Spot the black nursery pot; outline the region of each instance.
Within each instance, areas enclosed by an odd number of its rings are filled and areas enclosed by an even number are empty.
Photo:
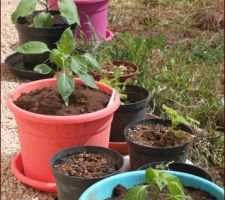
[[[52,157],[51,162],[51,167],[56,181],[58,200],[78,200],[83,191],[93,184],[107,177],[120,173],[124,169],[122,169],[124,161],[122,156],[117,152],[107,148],[94,146],[79,146],[77,147],[65,149],[57,153]],[[68,176],[62,174],[57,171],[54,167],[57,162],[62,159],[70,156],[76,154],[83,153],[81,152],[92,153],[96,153],[106,155],[115,160],[116,165],[118,169],[117,171],[111,174],[102,177],[94,178],[84,178]]]
[[[134,143],[129,140],[127,136],[128,134],[128,130],[133,128],[135,125],[142,124],[162,124],[166,126],[171,126],[171,121],[169,120],[157,119],[145,119],[147,120],[143,120],[132,123],[127,126],[126,127],[124,131],[125,136],[128,147],[130,162],[130,168],[131,170],[135,170],[144,165],[147,164],[155,162],[166,161],[172,161],[184,163],[187,159],[190,147],[192,146],[193,140],[191,140],[187,143],[183,144],[179,146],[171,147],[149,147]],[[182,124],[181,123],[178,127],[182,130],[187,132],[193,134],[192,130],[190,129],[186,126]]]
[[[142,87],[134,85],[126,85],[125,94],[129,95],[127,100],[131,103],[129,103],[121,104],[117,111],[114,114],[114,115],[111,127],[110,137],[110,141],[113,142],[123,142],[125,141],[124,132],[124,128],[129,124],[136,121],[141,120],[145,118],[146,108],[148,104],[149,100],[149,92],[145,89]]]
[[[60,24],[54,25],[51,27],[47,28],[43,28],[29,27],[26,22],[26,17],[19,17],[15,25],[18,32],[19,37],[20,45],[27,42],[32,41],[40,41],[46,43],[49,48],[52,49],[56,47],[56,43],[60,38],[62,34],[66,28],[71,27],[72,32],[76,28],[76,24],[70,25],[64,23]],[[39,54],[29,54],[23,55],[24,65],[25,68],[32,69],[38,64],[44,63],[43,62],[48,58],[49,55],[48,51],[47,53]],[[48,11],[53,15],[57,15],[61,13],[59,11],[51,10],[52,11]],[[32,14],[35,16],[42,11],[36,11]]]
[[[175,171],[182,172],[190,174],[201,177],[202,178],[206,179],[210,181],[212,181],[212,177],[204,170],[199,167],[190,164],[175,162],[170,163],[169,161],[165,161],[163,162],[158,162],[147,164],[137,169],[140,170],[146,170],[147,168],[151,168],[156,169],[157,167],[157,165],[162,165],[160,164],[166,165],[167,163],[168,167],[168,171],[169,170]]]

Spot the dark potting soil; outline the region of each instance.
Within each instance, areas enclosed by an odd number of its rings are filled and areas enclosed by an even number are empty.
[[[108,94],[102,92],[95,89],[92,89],[84,85],[79,85],[77,84],[74,91],[70,97],[68,106],[65,105],[63,100],[57,90],[58,89],[47,87],[40,89],[35,90],[28,93],[22,93],[18,99],[14,101],[15,105],[27,111],[39,114],[59,116],[63,116],[76,115],[97,111],[106,107],[109,101],[110,97]]]
[[[60,15],[61,14],[55,14],[53,15],[52,13],[53,18],[54,16],[53,20],[53,24],[52,27],[62,26],[67,25]],[[33,24],[33,20],[34,16],[29,16],[27,17],[21,17],[18,19],[18,23],[21,24],[25,25],[26,26],[31,26]]]
[[[192,197],[195,200],[216,200],[216,198],[205,192],[191,187],[185,187],[184,190],[185,190],[185,194]],[[117,185],[114,189],[112,193],[112,197],[105,200],[123,200],[128,191],[125,187],[121,185]],[[156,191],[152,189],[150,190],[149,190],[147,199],[145,200],[153,200],[153,198],[152,197],[155,192]],[[161,196],[163,197],[158,197],[157,200],[165,200],[165,196]],[[165,188],[166,189],[161,192],[165,194],[168,190]]]
[[[169,134],[169,127],[165,126],[161,124],[139,124],[128,130],[128,139],[134,143],[149,147],[173,147],[181,145],[186,143],[190,141],[186,138],[181,137],[177,137],[173,134]]]
[[[79,177],[86,178],[96,178],[108,175],[113,173],[117,171],[118,167],[116,166],[116,162],[110,157],[106,155],[102,154],[98,154],[86,153],[84,152],[67,157],[61,160],[58,160],[54,167],[56,168],[56,170],[62,174],[69,176]]]

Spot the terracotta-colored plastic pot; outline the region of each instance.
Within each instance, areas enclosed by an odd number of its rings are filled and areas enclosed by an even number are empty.
[[[18,128],[21,150],[24,172],[25,176],[38,181],[47,182],[55,182],[49,165],[51,156],[64,148],[73,147],[79,145],[87,145],[108,147],[110,134],[110,128],[114,113],[120,105],[120,100],[118,92],[115,94],[115,98],[111,105],[110,105],[105,108],[95,112],[85,114],[70,116],[54,116],[37,114],[26,111],[18,107],[13,103],[21,94],[45,87],[56,87],[56,79],[52,78],[28,83],[20,86],[11,93],[8,100],[8,107],[13,112]],[[99,90],[111,94],[113,89],[101,83],[97,83]],[[76,84],[82,84],[81,80],[75,79]]]
[[[74,0],[77,7],[78,13],[80,18],[81,30],[86,35],[87,39],[90,39],[94,33],[93,34],[93,30],[102,37],[105,38],[107,37],[107,30],[108,16],[108,12],[109,0]],[[48,0],[49,4],[49,6],[53,5],[55,5],[50,8],[54,10],[58,10],[58,8],[57,3],[56,5],[57,0]]]
[[[113,150],[117,151],[122,154],[125,155],[129,154],[128,153],[128,146],[125,140],[123,141],[125,142],[111,142],[110,140],[109,144],[109,148],[113,149]],[[148,113],[145,114],[145,119],[159,119],[159,117]]]
[[[124,82],[128,79],[131,79],[135,77],[138,73],[138,67],[134,64],[130,62],[126,61],[117,60],[112,62],[113,65],[119,67],[121,65],[132,68],[134,70],[133,72],[128,74],[124,74],[120,76],[120,82]],[[95,80],[99,81],[100,79],[104,77],[108,78],[112,78],[115,76],[112,74],[100,74],[93,72],[92,73],[93,77],[94,75]]]

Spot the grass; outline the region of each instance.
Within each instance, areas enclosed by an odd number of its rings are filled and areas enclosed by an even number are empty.
[[[128,60],[138,65],[139,69],[139,74],[136,80],[135,84],[141,85],[150,91],[151,95],[148,111],[159,116],[164,116],[161,105],[165,104],[175,109],[185,115],[200,121],[200,126],[203,131],[197,135],[191,157],[192,161],[204,167],[212,163],[223,168],[223,143],[224,139],[221,132],[217,131],[218,127],[224,127],[223,116],[224,107],[223,102],[223,75],[222,71],[224,55],[224,41],[223,32],[218,24],[217,17],[221,23],[224,19],[218,18],[223,11],[220,0],[213,1],[209,0],[204,1],[190,0],[143,1],[141,6],[140,1],[133,0],[128,2],[121,0],[121,8],[119,3],[111,4],[112,8],[110,21],[110,25],[116,34],[116,36],[113,42],[106,42],[94,51],[101,64],[117,59]],[[207,24],[200,24],[195,22],[199,22]],[[138,6],[134,7],[136,2]]]

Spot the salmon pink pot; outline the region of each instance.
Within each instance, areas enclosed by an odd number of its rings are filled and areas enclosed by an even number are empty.
[[[108,14],[109,0],[74,0],[75,3],[77,7],[78,12],[80,19],[81,29],[80,29],[85,35],[87,39],[90,39],[92,35],[96,32],[99,35],[104,38],[107,38],[107,32]],[[57,1],[58,0],[48,0],[49,6],[51,6],[51,9],[56,10],[58,10]],[[94,32],[93,31],[94,28]]]
[[[18,128],[20,142],[24,173],[25,176],[34,180],[49,183],[54,183],[55,181],[52,174],[50,164],[50,158],[57,152],[63,149],[80,145],[90,145],[95,146],[108,147],[109,143],[110,130],[114,112],[116,111],[120,104],[120,99],[118,93],[116,93],[113,103],[101,110],[90,113],[71,116],[54,116],[37,114],[26,111],[16,106],[14,102],[21,94],[45,87],[56,87],[56,79],[52,78],[28,83],[20,86],[12,92],[8,100],[8,107],[13,112]],[[112,94],[112,88],[109,87],[101,83],[97,83],[99,90],[107,93],[108,94]],[[81,80],[75,79],[76,84],[82,84]]]

